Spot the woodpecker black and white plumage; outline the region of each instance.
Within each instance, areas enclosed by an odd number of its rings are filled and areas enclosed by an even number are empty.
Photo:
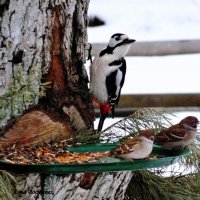
[[[114,117],[115,106],[117,105],[120,97],[121,89],[124,83],[126,71],[126,62],[124,57],[128,52],[130,45],[136,40],[132,39],[129,39],[127,35],[119,33],[115,33],[117,34],[112,35],[109,42],[107,47],[100,52],[99,56],[96,57],[91,65],[90,70],[90,91],[94,99],[94,101],[98,103],[100,108],[100,119],[97,131],[100,132],[102,129],[105,118],[106,118],[111,110],[112,117]]]

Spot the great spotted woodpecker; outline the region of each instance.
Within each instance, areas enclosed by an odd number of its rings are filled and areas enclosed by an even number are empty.
[[[124,83],[126,71],[126,62],[124,58],[128,51],[130,46],[136,40],[132,39],[129,39],[127,35],[119,33],[115,33],[117,34],[112,35],[109,42],[107,47],[100,52],[99,56],[96,57],[90,67],[90,91],[94,99],[94,101],[98,103],[100,108],[100,119],[97,131],[100,132],[102,129],[105,118],[106,118],[111,110],[112,117],[114,117],[115,106],[117,105],[120,97],[121,89]]]

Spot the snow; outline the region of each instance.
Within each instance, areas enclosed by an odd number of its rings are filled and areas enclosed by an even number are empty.
[[[178,93],[200,93],[200,54],[189,54],[185,55],[160,56],[148,57],[126,57],[127,66],[127,70],[126,77],[124,85],[122,89],[122,94],[155,94]],[[86,66],[87,71],[89,75],[89,61]]]
[[[114,33],[120,32],[128,34],[132,38],[134,38],[138,41],[164,40],[187,39],[200,39],[200,0],[169,0],[165,1],[157,0],[112,0],[91,0],[89,6],[89,16],[99,16],[106,22],[105,26],[94,27],[88,29],[89,41],[92,42],[107,42],[109,37]]]
[[[126,80],[122,89],[122,93],[131,94],[141,94],[146,93],[144,94],[159,93],[200,93],[200,80],[199,76],[200,66],[200,54],[195,54],[191,55],[175,55],[171,56],[151,57],[126,57],[127,63],[127,71]]]
[[[184,111],[180,112],[175,112],[174,111],[173,116],[170,117],[172,125],[173,124],[175,124],[179,122],[184,118],[188,116],[194,116],[198,118],[199,120],[200,118],[200,113],[199,111],[195,111],[190,110],[183,112]],[[117,117],[113,119],[111,118],[107,118],[104,123],[103,129],[105,129],[116,122],[122,119],[123,118],[119,118]],[[95,129],[97,128],[99,119],[96,119],[94,123]],[[200,135],[200,125],[198,128],[198,132]]]
[[[111,35],[118,32],[124,33],[138,41],[178,40],[183,39],[200,39],[200,0],[170,0],[166,1],[154,0],[100,0],[91,0],[89,6],[89,16],[98,16],[107,22],[105,26],[93,27],[88,28],[88,40],[90,43],[94,43],[102,42],[107,43]],[[147,57],[126,57],[127,63],[127,73],[125,83],[121,94],[131,94],[174,93],[200,93],[200,80],[199,76],[200,68],[200,54],[190,54],[186,55],[161,56]],[[172,119],[173,123],[180,121],[180,119],[188,115],[194,115],[200,119],[200,112],[187,111],[189,112],[178,112],[174,114],[178,115]],[[119,118],[106,120],[104,128],[120,119]],[[87,70],[89,70],[89,65],[87,62]],[[95,125],[98,123],[97,119]]]

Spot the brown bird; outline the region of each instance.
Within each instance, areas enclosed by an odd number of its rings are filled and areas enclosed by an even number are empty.
[[[139,135],[127,141],[110,152],[110,154],[116,156],[114,157],[122,158],[126,160],[141,159],[145,158],[149,156],[153,149],[154,134],[153,133],[151,130],[143,130],[145,131],[141,131]]]
[[[159,133],[155,136],[155,143],[164,147],[168,149],[181,149],[193,143],[196,137],[197,131],[197,126],[199,122],[197,118],[193,116],[187,116],[187,117],[183,119],[177,124],[173,125],[170,127],[165,129]]]

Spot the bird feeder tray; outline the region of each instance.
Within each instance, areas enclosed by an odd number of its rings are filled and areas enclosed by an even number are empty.
[[[185,156],[190,153],[190,149],[185,149],[178,151],[170,151],[156,145],[155,144],[149,160],[145,159],[129,161],[122,159],[116,158],[111,156],[98,159],[95,163],[83,163],[79,164],[75,163],[67,164],[25,164],[17,164],[11,163],[0,159],[0,169],[3,169],[16,172],[17,173],[31,173],[54,174],[62,174],[75,173],[104,172],[125,171],[132,170],[130,171],[139,170],[143,170],[152,168],[165,167],[175,163],[179,160],[180,157]],[[109,151],[120,145],[115,143],[116,144],[90,144],[74,147],[66,147],[65,149],[72,152],[84,153],[89,152],[102,152]]]

